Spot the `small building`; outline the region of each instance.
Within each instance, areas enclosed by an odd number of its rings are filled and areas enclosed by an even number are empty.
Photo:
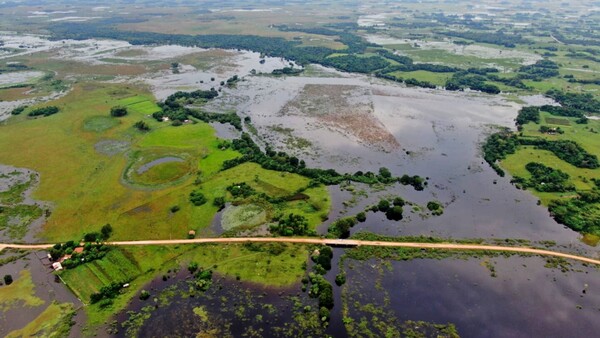
[[[82,247],[76,247],[73,251],[73,253],[81,254],[84,250],[84,248]]]
[[[62,264],[60,262],[56,262],[52,264],[52,267],[55,271],[59,271],[63,269]]]

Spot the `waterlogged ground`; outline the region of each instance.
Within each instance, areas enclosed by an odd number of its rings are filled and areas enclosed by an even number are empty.
[[[109,326],[109,332],[119,337],[130,337],[134,336],[147,337],[182,336],[204,335],[224,337],[297,336],[323,336],[324,330],[316,316],[317,302],[301,292],[299,285],[283,288],[266,287],[213,274],[211,285],[206,291],[197,290],[193,283],[195,278],[185,269],[169,273],[148,284],[146,290],[152,295],[146,300],[135,299],[128,309],[119,315],[116,321]]]
[[[368,77],[331,72],[332,77],[248,77],[234,89],[228,89],[208,106],[209,111],[235,110],[250,117],[255,130],[248,128],[257,140],[296,155],[306,161],[308,165],[352,173],[359,170],[376,172],[381,167],[388,167],[394,175],[418,175],[428,178],[428,187],[422,192],[416,192],[410,187],[394,186],[374,189],[354,184],[351,192],[334,194],[334,209],[330,219],[346,214],[352,215],[375,203],[381,198],[400,195],[422,209],[405,206],[405,219],[399,222],[388,221],[383,214],[370,213],[366,222],[355,227],[353,231],[366,230],[389,235],[429,235],[447,238],[522,238],[536,241],[552,240],[574,251],[583,250],[595,256],[597,249],[580,244],[578,234],[555,222],[531,194],[516,189],[510,182],[510,177],[500,178],[483,162],[480,147],[486,136],[496,130],[497,126],[514,127],[514,120],[520,105],[497,96],[468,92],[457,93],[404,87]],[[438,200],[446,207],[443,216],[435,217],[421,211],[430,200]],[[547,102],[542,97],[522,97],[523,102]]]
[[[51,53],[53,60],[74,60],[89,67],[104,66],[142,65],[144,69],[126,74],[112,74],[105,80],[148,85],[159,101],[176,91],[217,88],[232,75],[243,78],[233,87],[223,87],[219,97],[203,108],[214,112],[233,111],[252,120],[244,126],[257,142],[297,155],[311,166],[336,169],[341,172],[374,171],[387,166],[396,177],[405,174],[427,177],[428,186],[421,193],[404,186],[376,187],[354,184],[330,188],[334,205],[328,222],[344,215],[354,215],[383,198],[401,196],[412,203],[404,207],[404,220],[391,222],[381,213],[368,213],[367,221],[354,227],[352,233],[363,230],[394,236],[421,235],[449,238],[522,238],[534,241],[549,240],[557,242],[555,249],[598,256],[598,248],[583,245],[578,234],[556,223],[532,195],[511,185],[509,177],[500,178],[482,161],[480,146],[486,136],[499,126],[512,127],[520,105],[503,98],[471,92],[456,93],[406,87],[366,76],[342,73],[312,65],[304,75],[296,77],[274,77],[262,74],[289,65],[286,60],[268,58],[262,64],[258,53],[201,49],[175,46],[155,47],[131,46],[125,42],[100,40],[49,42],[36,36],[12,36],[2,38],[8,50],[0,57],[25,56],[40,52]],[[400,325],[409,320],[456,324],[459,333],[465,336],[496,336],[567,335],[593,336],[598,327],[593,319],[600,308],[598,270],[580,266],[566,273],[545,268],[543,258],[503,258],[456,260],[420,260],[388,263],[347,261],[344,268],[349,282],[342,288],[334,287],[336,302],[328,332],[345,334],[344,315],[356,322],[374,315],[373,309],[365,306],[372,302],[383,309],[377,315],[393,325]],[[201,331],[216,334],[262,334],[269,331],[322,334],[321,329],[303,321],[305,306],[315,306],[296,286],[289,289],[270,289],[216,276],[213,286],[205,293],[190,293],[186,271],[171,274],[167,282],[159,278],[146,287],[151,294],[150,300],[134,302],[129,309],[137,314],[122,313],[113,327],[118,329],[118,335],[162,336],[167,333],[194,335]],[[128,150],[129,144],[105,140],[97,143],[97,152],[114,156]],[[491,55],[489,50],[477,50],[468,55],[490,58],[513,58],[520,63],[534,62],[523,55]],[[424,209],[430,200],[439,200],[444,207],[443,216],[433,216]],[[219,137],[236,138],[240,133],[229,127],[215,124]],[[223,232],[223,216],[220,212],[209,231],[212,235]],[[547,103],[541,97],[526,97],[523,102]],[[374,16],[362,19],[374,23],[381,18]],[[326,276],[332,282],[337,272],[333,271]],[[327,222],[318,229],[323,234],[326,230]],[[336,249],[334,264],[342,252]],[[176,69],[167,65],[178,61]],[[498,277],[492,277],[491,265]],[[373,289],[373,275],[378,281]],[[426,46],[443,49],[449,46]],[[341,312],[344,304],[349,312]]]
[[[460,335],[466,337],[516,337],[549,336],[560,337],[573,336],[588,337],[595,336],[600,327],[597,317],[600,306],[600,283],[597,269],[574,264],[569,272],[544,267],[545,260],[538,257],[498,257],[494,258],[470,258],[466,260],[451,259],[437,260],[415,260],[403,262],[370,260],[366,261],[345,260],[347,281],[342,290],[345,314],[353,318],[366,316],[368,330],[378,332],[374,326],[377,322],[392,319],[396,321],[421,320],[439,323],[454,322]],[[357,321],[354,327],[358,332]]]

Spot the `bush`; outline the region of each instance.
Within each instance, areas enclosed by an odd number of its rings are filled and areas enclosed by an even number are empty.
[[[359,212],[356,216],[356,220],[361,223],[366,221],[366,213],[364,212]]]
[[[112,235],[113,229],[111,225],[109,224],[105,224],[101,229],[101,236],[103,240],[107,240]]]
[[[219,210],[222,210],[225,206],[226,202],[225,197],[216,197],[213,201],[213,205],[219,208]]]
[[[110,111],[110,115],[113,117],[122,117],[128,114],[127,108],[122,106],[114,106],[116,107],[112,107]]]
[[[34,117],[35,116],[41,116],[41,115],[45,116],[49,116],[55,114],[59,112],[59,108],[55,106],[47,106],[49,107],[44,107],[35,109],[30,112],[29,112],[28,116]]]
[[[390,220],[398,221],[403,219],[403,208],[400,206],[394,206],[389,209],[388,209],[386,213],[386,217]]]
[[[5,285],[9,285],[12,284],[13,280],[13,279],[12,275],[8,274],[5,274],[3,278]]]
[[[336,275],[335,280],[336,285],[340,286],[346,283],[346,277],[344,273],[338,273],[340,274]]]
[[[190,202],[196,206],[200,206],[205,204],[207,201],[207,200],[203,193],[199,191],[192,191],[194,192],[190,193]]]
[[[139,297],[140,300],[146,300],[150,298],[150,293],[148,291],[144,290],[142,290]]]
[[[170,210],[171,213],[175,213],[179,211],[180,209],[181,208],[177,205],[175,205],[171,207]]]
[[[384,212],[385,212],[390,208],[390,204],[389,201],[385,200],[380,200],[378,204],[378,210]]]
[[[142,121],[139,121],[134,124],[134,126],[135,128],[141,131],[145,132],[150,130],[150,128],[148,124],[146,122]]]

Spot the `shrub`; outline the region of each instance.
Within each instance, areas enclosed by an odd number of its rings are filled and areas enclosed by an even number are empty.
[[[207,200],[203,193],[197,190],[190,193],[190,202],[196,206],[200,206],[205,204],[207,201]]]
[[[12,284],[13,280],[13,279],[12,275],[8,274],[5,274],[3,278],[5,285],[9,285]]]
[[[126,107],[120,106],[114,106],[116,107],[112,107],[110,111],[110,115],[114,117],[122,117],[126,115],[127,115],[128,112]]]

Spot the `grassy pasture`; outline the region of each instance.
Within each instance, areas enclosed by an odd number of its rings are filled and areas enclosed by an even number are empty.
[[[136,228],[146,217],[130,218],[131,223],[118,223],[120,215],[158,199],[169,197],[166,206],[178,199],[178,194],[169,194],[176,189],[171,187],[155,192],[131,189],[121,184],[122,173],[127,164],[127,158],[123,156],[106,157],[95,151],[94,145],[103,140],[129,140],[134,148],[143,148],[155,142],[155,146],[169,146],[177,148],[200,148],[211,171],[217,171],[224,159],[235,157],[235,151],[211,156],[218,142],[211,127],[205,124],[188,125],[180,128],[174,128],[147,118],[148,111],[134,107],[127,116],[119,119],[119,124],[106,130],[108,112],[111,106],[124,103],[152,102],[151,95],[126,86],[81,83],[70,94],[52,103],[61,109],[60,113],[46,118],[30,119],[25,116],[16,116],[0,127],[0,162],[21,167],[28,167],[41,173],[40,187],[34,192],[34,198],[53,202],[55,207],[42,235],[45,239],[54,241],[78,238],[85,232],[97,230],[101,224],[110,223],[115,227],[115,238],[141,238],[146,236]],[[154,131],[148,133],[141,133],[132,128],[133,123],[144,118]],[[155,221],[169,222],[169,215],[161,210],[151,218]],[[91,131],[90,124],[98,131]],[[159,237],[168,235],[159,232]],[[95,121],[90,118],[103,117]],[[171,138],[179,133],[183,135]]]
[[[569,174],[570,180],[575,186],[577,190],[581,191],[590,190],[595,186],[591,179],[600,177],[600,169],[590,169],[578,168],[560,159],[550,152],[545,150],[536,149],[533,147],[525,146],[520,148],[516,153],[508,156],[501,164],[511,175],[529,178],[530,174],[525,168],[526,164],[530,162],[538,162]],[[589,120],[588,124],[575,124],[575,118],[560,117],[559,118],[544,112],[541,112],[541,121],[548,123],[559,124],[561,129],[564,130],[564,134],[549,135],[540,133],[539,130],[540,124],[530,123],[526,124],[523,129],[523,135],[529,136],[543,137],[552,140],[573,140],[583,147],[588,152],[600,157],[600,137],[597,135],[600,130],[600,121],[594,120]],[[575,193],[543,193],[532,190],[533,193],[541,199],[543,204],[547,204],[549,201],[558,197],[572,197]]]
[[[418,71],[404,72],[399,71],[388,74],[393,76],[405,79],[413,78],[420,81],[426,81],[434,84],[440,86],[444,86],[447,80],[451,78],[453,73],[437,73],[426,71]]]

